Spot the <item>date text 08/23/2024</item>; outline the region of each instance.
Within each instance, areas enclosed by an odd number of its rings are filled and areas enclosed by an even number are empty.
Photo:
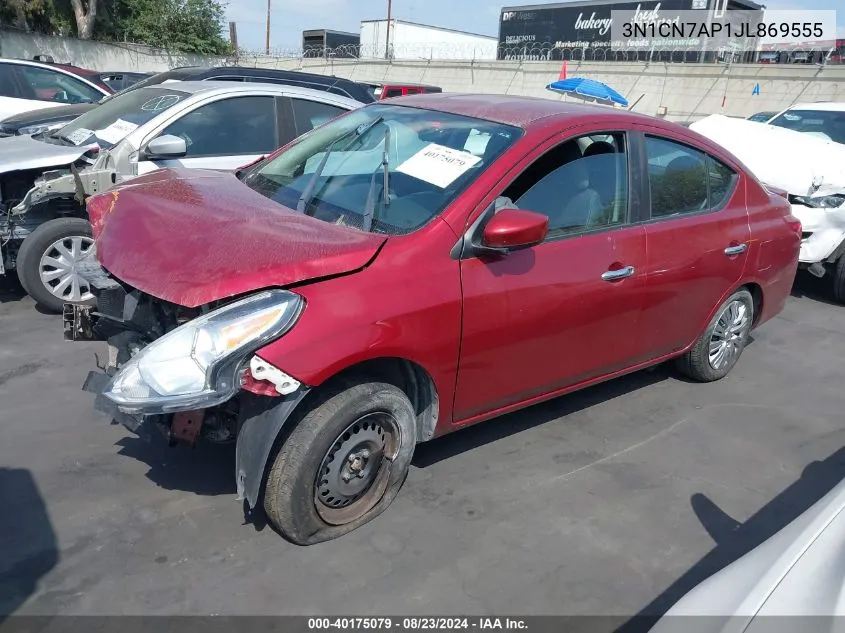
[[[404,617],[400,618],[378,617],[347,617],[321,618],[308,618],[308,630],[372,630],[395,631],[430,630],[438,631],[453,630],[528,630],[526,620],[517,618],[483,617],[468,618],[464,617]]]

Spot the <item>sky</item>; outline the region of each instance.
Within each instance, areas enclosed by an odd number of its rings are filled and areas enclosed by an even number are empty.
[[[359,33],[361,20],[387,18],[387,0],[271,0],[271,48],[300,49],[303,30],[324,28]],[[488,0],[392,0],[392,18],[400,19],[487,35],[497,36],[500,11],[505,3]],[[263,51],[265,39],[267,0],[228,0],[227,20],[237,22],[239,47]],[[756,0],[772,9],[789,9],[798,10],[815,9],[840,10],[837,15],[839,37],[845,38],[845,4],[838,0]],[[543,4],[543,0],[508,0],[508,5]]]

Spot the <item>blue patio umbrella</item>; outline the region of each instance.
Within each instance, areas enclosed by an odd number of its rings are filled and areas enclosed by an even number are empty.
[[[575,95],[583,98],[592,99],[609,102],[620,105],[624,107],[628,107],[628,100],[616,91],[607,85],[601,82],[586,78],[573,77],[553,82],[546,86],[547,89],[558,93]]]

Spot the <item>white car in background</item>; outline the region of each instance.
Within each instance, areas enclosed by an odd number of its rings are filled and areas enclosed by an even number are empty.
[[[761,182],[786,192],[792,205],[792,214],[802,222],[802,240],[798,264],[817,277],[832,276],[834,298],[845,304],[845,144],[837,141],[841,123],[834,117],[827,118],[824,125],[812,122],[822,119],[811,119],[801,105],[794,116],[791,109],[773,118],[800,116],[803,123],[793,120],[794,128],[717,115],[712,115],[691,124],[690,129],[723,146],[740,159]],[[845,117],[845,111],[827,110],[832,113]],[[817,107],[831,104],[812,104]]]
[[[40,109],[77,104],[96,103],[113,92],[101,81],[99,73],[69,66],[25,60],[0,58],[0,120],[22,113]]]
[[[216,81],[170,82],[134,89],[110,99],[58,130],[33,135],[0,138],[0,274],[15,267],[23,288],[43,307],[58,311],[66,303],[84,302],[91,298],[90,287],[76,272],[76,264],[87,255],[93,244],[84,204],[86,198],[125,180],[165,167],[233,170],[253,162],[326,121],[363,104],[329,92],[279,84],[239,83]]]
[[[845,584],[845,482],[840,482],[831,491],[785,527],[743,556],[708,578],[684,596],[651,628],[650,633],[768,633],[772,632],[829,633],[845,630]]]

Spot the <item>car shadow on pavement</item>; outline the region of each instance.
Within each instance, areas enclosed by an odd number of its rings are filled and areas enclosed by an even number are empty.
[[[670,364],[664,364],[624,376],[532,406],[484,423],[468,427],[416,447],[412,465],[418,468],[424,468],[446,459],[574,413],[598,404],[677,376]]]
[[[682,597],[703,581],[745,555],[784,528],[828,493],[845,478],[845,446],[821,461],[814,461],[806,467],[799,478],[743,523],[739,522],[720,509],[716,503],[703,494],[694,494],[690,500],[693,512],[717,545],[670,586],[636,615],[617,629],[615,633],[644,633]]]
[[[148,440],[133,436],[124,437],[116,443],[120,448],[119,455],[131,457],[149,466],[145,477],[164,489],[185,491],[205,496],[236,494],[235,473],[235,444],[216,445],[201,441],[193,448],[181,443],[170,447],[163,435],[154,430]]]
[[[798,270],[790,295],[793,297],[801,299],[807,299],[839,307],[843,306],[833,298],[832,276],[828,275],[822,278],[817,278],[806,271]]]
[[[44,500],[30,471],[26,469],[0,468],[0,557],[0,625],[22,605],[37,589],[39,580],[57,565],[59,558],[57,539]]]
[[[24,299],[27,295],[18,280],[15,274],[7,272],[5,276],[0,276],[0,303],[15,302]]]

